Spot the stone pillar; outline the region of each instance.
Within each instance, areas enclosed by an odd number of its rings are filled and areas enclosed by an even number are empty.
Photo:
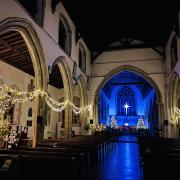
[[[87,108],[86,110],[82,111],[80,118],[81,118],[81,124],[80,128],[81,132],[81,135],[85,135],[85,125],[87,121]]]
[[[45,116],[44,118],[45,114],[45,110],[46,106],[45,99],[41,97],[39,97],[39,112],[38,116],[40,117],[40,121],[37,125],[37,142],[42,142],[44,139],[44,132],[45,126],[44,122]]]
[[[164,113],[164,117],[163,122],[164,120],[163,124],[164,128],[164,137],[169,137],[169,133],[170,131],[169,126],[170,128],[169,115],[169,104],[168,106],[169,102],[169,91],[167,83],[165,86],[165,104]]]
[[[163,128],[164,112],[164,106],[162,102],[159,102],[158,105],[158,113],[159,127],[162,128]]]
[[[37,142],[41,142],[44,138],[44,124],[43,120],[45,113],[44,115],[45,111],[45,102],[43,98],[39,96],[37,96],[36,98],[35,96],[34,103],[34,112],[33,116],[32,131],[32,147],[35,148]],[[40,121],[38,124],[38,116]]]
[[[69,105],[67,105],[65,109],[65,122],[64,120],[65,124],[64,128],[65,132],[65,136],[68,138],[70,138],[72,133],[72,107]]]
[[[36,147],[37,137],[37,117],[39,113],[39,96],[37,96],[36,98],[35,96],[34,103],[34,112],[33,116],[32,131],[32,147],[35,148]]]

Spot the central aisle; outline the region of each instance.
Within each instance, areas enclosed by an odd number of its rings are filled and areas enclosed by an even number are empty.
[[[133,136],[121,136],[119,140],[119,142],[117,142],[116,148],[110,153],[109,157],[106,158],[102,164],[100,164],[91,177],[91,179],[96,180],[142,180],[142,172],[140,164],[140,159],[138,146],[137,142],[137,138]]]

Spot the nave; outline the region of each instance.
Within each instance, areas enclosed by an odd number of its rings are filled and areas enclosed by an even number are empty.
[[[119,180],[148,180],[155,179],[153,180],[163,179],[174,180],[179,179],[180,159],[180,140],[148,136],[144,133],[137,133],[136,135],[128,134],[123,134],[116,130],[109,132],[105,131],[100,134],[98,134],[91,136],[78,136],[68,139],[56,141],[51,140],[42,142],[35,148],[24,146],[20,146],[16,148],[7,150],[3,149],[0,150],[0,177],[10,180],[18,180],[38,178],[54,178],[74,180]]]
[[[136,136],[128,135],[122,135],[124,136],[120,136],[116,142],[116,147],[110,154],[105,161],[99,164],[92,174],[91,177],[92,180],[119,180],[117,179],[124,180],[142,180],[143,178],[143,172],[141,166],[141,161],[139,151],[139,147]]]
[[[15,180],[49,179],[68,180],[107,180],[111,179],[156,180],[179,180],[180,158],[180,17],[179,0],[163,2],[160,9],[156,2],[146,3],[140,3],[136,0],[130,3],[121,2],[120,6],[114,2],[96,1],[88,0],[84,1],[58,0],[3,0],[0,5],[0,179]]]

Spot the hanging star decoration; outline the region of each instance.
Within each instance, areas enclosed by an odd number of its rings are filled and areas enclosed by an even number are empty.
[[[126,101],[126,105],[125,103],[124,106],[121,106],[125,108],[126,114],[127,115],[128,108],[132,107],[131,106],[130,107]]]

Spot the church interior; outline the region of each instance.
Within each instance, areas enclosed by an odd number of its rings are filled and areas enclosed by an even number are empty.
[[[157,180],[161,179],[176,180],[180,179],[179,171],[180,167],[180,2],[176,0],[172,1],[168,0],[159,5],[153,0],[151,2],[127,1],[120,2],[114,1],[47,0],[1,0],[0,5],[0,178],[11,180],[23,180],[41,178],[79,180]]]

